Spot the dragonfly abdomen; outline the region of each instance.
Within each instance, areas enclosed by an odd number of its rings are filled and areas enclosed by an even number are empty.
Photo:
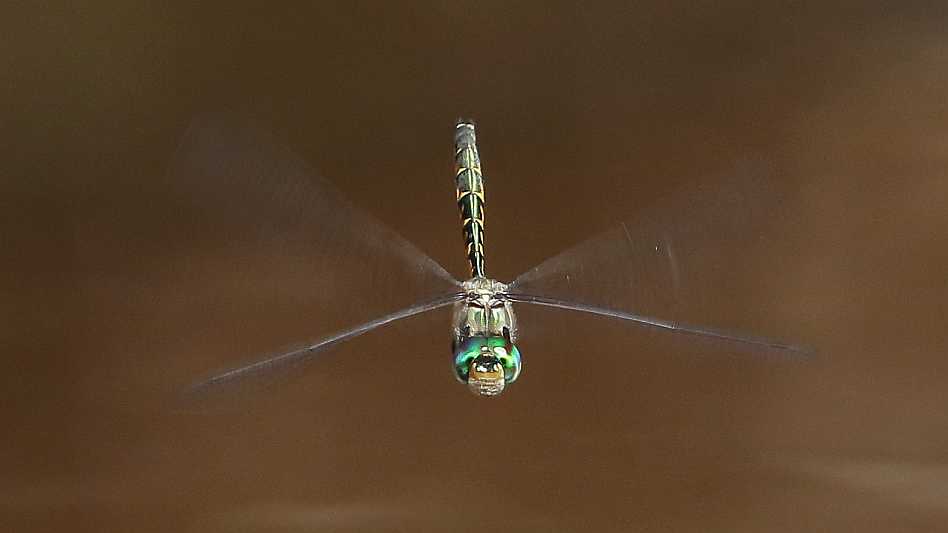
[[[484,234],[484,211],[485,205],[483,179],[477,147],[474,124],[467,120],[459,120],[456,125],[455,136],[455,162],[457,201],[462,221],[462,225],[468,257],[473,277],[485,277]]]

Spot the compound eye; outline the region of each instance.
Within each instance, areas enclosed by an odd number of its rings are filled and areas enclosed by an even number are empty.
[[[518,348],[513,344],[508,342],[504,347],[494,347],[494,353],[504,367],[505,381],[510,384],[518,378],[522,368],[522,362],[521,355]]]
[[[482,337],[469,337],[459,344],[455,350],[454,357],[454,365],[455,375],[458,380],[464,383],[468,381],[471,362],[481,354],[481,348],[484,344]]]

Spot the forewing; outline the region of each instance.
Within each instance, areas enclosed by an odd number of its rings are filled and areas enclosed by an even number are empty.
[[[676,330],[726,341],[730,340],[774,350],[807,351],[787,343],[799,330],[775,320],[766,320],[780,310],[780,297],[793,287],[792,255],[796,245],[789,232],[793,225],[794,191],[785,189],[771,167],[762,161],[747,162],[727,176],[702,181],[672,198],[662,201],[601,234],[571,248],[520,275],[511,285],[510,292],[521,301],[614,317],[665,330]]]
[[[142,182],[140,207],[113,229],[117,237],[110,247],[90,240],[85,255],[106,269],[104,257],[122,255],[114,264],[138,264],[134,272],[124,270],[103,278],[103,285],[95,289],[96,298],[114,309],[113,319],[120,324],[126,315],[135,317],[125,352],[129,366],[142,376],[178,392],[194,382],[302,347],[370,322],[458,292],[459,284],[442,267],[394,231],[356,207],[276,138],[241,120],[217,116],[198,119],[188,128],[163,178]],[[119,386],[127,386],[127,376],[118,374]],[[108,232],[101,228],[89,233],[97,237]]]

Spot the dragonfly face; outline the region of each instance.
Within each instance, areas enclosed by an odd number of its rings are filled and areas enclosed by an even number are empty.
[[[522,368],[521,357],[518,349],[507,337],[489,336],[474,336],[463,340],[455,349],[454,360],[456,377],[462,382],[466,383],[471,391],[482,396],[494,396],[502,393],[506,385],[516,380]]]

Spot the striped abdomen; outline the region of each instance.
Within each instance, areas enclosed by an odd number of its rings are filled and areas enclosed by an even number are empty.
[[[472,277],[485,277],[484,254],[484,189],[479,157],[476,145],[475,129],[472,122],[460,119],[456,125],[455,133],[457,201],[461,217],[468,258],[471,265]]]

